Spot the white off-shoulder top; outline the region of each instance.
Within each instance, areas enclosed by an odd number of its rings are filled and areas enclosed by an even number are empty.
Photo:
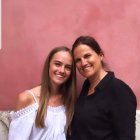
[[[36,128],[35,125],[35,120],[38,107],[38,103],[34,95],[35,94],[30,91],[28,91],[33,97],[35,101],[35,103],[24,108],[18,111],[14,112],[14,111],[10,113],[11,121],[9,131],[9,140],[66,140],[66,128],[67,130],[66,121],[65,107],[64,105],[55,107],[48,106],[47,109],[47,116],[45,119],[45,127],[43,128]]]

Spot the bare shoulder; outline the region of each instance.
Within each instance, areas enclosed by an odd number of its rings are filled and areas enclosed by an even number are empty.
[[[33,88],[29,91],[32,91],[34,94],[36,98],[40,97],[41,90],[41,86],[37,86]]]
[[[16,111],[21,109],[31,104],[31,99],[29,98],[31,98],[28,92],[27,91],[23,91],[25,92],[19,93],[17,100]]]
[[[26,107],[34,103],[35,103],[33,96],[31,94],[30,95],[28,91],[23,91],[25,92],[20,93],[18,96],[16,108],[16,111]],[[39,100],[40,94],[40,87],[38,87],[40,86],[36,87],[30,90],[31,91],[33,92],[37,100]]]

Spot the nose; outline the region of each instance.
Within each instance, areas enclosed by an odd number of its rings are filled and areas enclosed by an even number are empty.
[[[65,67],[63,66],[61,66],[59,70],[62,74],[63,73],[65,72]]]
[[[87,63],[87,62],[83,57],[81,60],[81,65],[82,67],[86,65]]]

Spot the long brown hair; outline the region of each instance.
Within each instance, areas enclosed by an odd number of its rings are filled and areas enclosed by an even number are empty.
[[[46,117],[48,103],[51,93],[51,86],[50,81],[49,70],[50,62],[55,53],[62,51],[64,51],[69,52],[72,57],[72,55],[71,50],[68,48],[64,46],[60,46],[62,47],[57,47],[52,50],[48,56],[45,62],[43,71],[42,76],[41,90],[39,106],[37,113],[37,114],[35,122],[36,127],[41,128],[43,128],[45,126],[44,121],[45,115]],[[76,102],[76,73],[74,61],[72,63],[72,68],[70,76],[66,82],[62,85],[60,89],[60,93],[62,93],[62,96],[66,110],[67,124],[69,126],[71,122],[74,110],[75,100]],[[73,57],[72,58],[73,60]]]

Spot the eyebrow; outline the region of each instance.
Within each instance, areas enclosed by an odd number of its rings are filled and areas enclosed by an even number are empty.
[[[54,62],[60,63],[63,64],[62,62],[58,60],[54,60]],[[72,64],[64,64],[67,66],[72,67]]]
[[[62,63],[62,62],[58,60],[54,60],[54,62],[57,62]]]
[[[91,55],[91,52],[88,52],[84,54],[81,56],[84,57],[87,55]],[[75,60],[78,59],[82,58],[81,57],[77,57],[76,59],[75,57]]]

